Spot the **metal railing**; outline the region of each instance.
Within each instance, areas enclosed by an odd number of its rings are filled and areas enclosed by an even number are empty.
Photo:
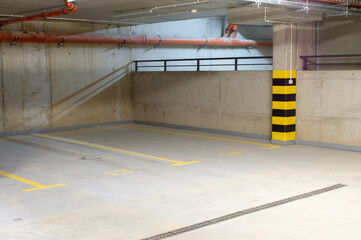
[[[273,65],[272,61],[257,62],[257,60],[265,60],[272,59],[272,56],[255,56],[251,57],[239,57],[217,58],[205,58],[183,59],[173,59],[151,60],[138,60],[134,61],[135,67],[136,72],[140,71],[144,69],[152,69],[157,68],[162,70],[159,71],[169,71],[169,69],[185,68],[192,69],[189,71],[202,71],[206,67],[226,67],[222,70],[230,70],[235,71],[239,70],[240,66],[271,66]],[[152,65],[151,63],[156,63],[156,65]],[[218,68],[217,71],[221,71]]]
[[[346,55],[320,55],[300,56],[300,57],[303,61],[303,70],[317,70],[319,65],[320,66],[350,66],[354,65],[354,66],[358,65],[361,66],[361,58],[361,54],[348,54]],[[342,62],[321,62],[320,63],[321,59],[327,60],[325,59],[340,59],[341,57],[342,61]],[[360,62],[346,62],[345,59],[352,60],[358,59]]]

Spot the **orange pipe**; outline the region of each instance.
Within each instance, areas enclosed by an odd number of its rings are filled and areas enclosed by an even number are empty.
[[[228,38],[230,34],[230,32],[232,29],[233,24],[229,24],[226,29],[225,32],[226,33],[222,36],[225,38]]]
[[[225,31],[225,34],[222,36],[225,38],[232,37],[230,38],[235,38],[237,34],[238,30],[238,26],[235,24],[229,24]]]
[[[17,23],[29,21],[32,21],[40,19],[52,17],[61,15],[74,13],[78,11],[78,7],[75,4],[71,3],[70,3],[66,0],[65,1],[65,5],[66,7],[64,9],[50,12],[44,12],[44,13],[26,17],[9,20],[2,21],[0,22],[0,26],[2,26]]]
[[[78,34],[56,34],[40,32],[22,32],[0,31],[0,42],[30,42],[53,43],[91,43],[112,44],[147,45],[181,45],[204,46],[234,47],[249,46],[264,46],[271,47],[273,42],[267,42],[259,41],[259,42],[248,40],[243,40],[227,38],[208,38],[210,39],[202,38],[180,38],[176,37],[164,38],[158,36],[156,37],[149,37],[145,35],[137,36],[126,36],[118,35],[120,36],[100,35]]]
[[[238,26],[235,24],[233,24],[232,27],[232,34],[230,36],[232,39],[236,37],[238,32]]]

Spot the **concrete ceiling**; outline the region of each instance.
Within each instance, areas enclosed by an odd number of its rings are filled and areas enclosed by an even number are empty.
[[[129,25],[134,24],[149,23],[197,18],[219,16],[227,16],[227,8],[231,5],[224,3],[214,3],[202,1],[202,4],[179,5],[186,3],[195,2],[195,0],[77,0],[76,3],[79,8],[79,12],[64,17],[67,18],[82,19],[115,21]],[[64,7],[64,0],[0,0],[0,14],[26,15],[40,12],[44,9],[50,10]],[[150,12],[149,9],[151,8],[169,5],[177,3],[176,7],[169,7]],[[197,13],[190,13],[191,9],[197,9]],[[114,15],[121,15],[115,18]]]

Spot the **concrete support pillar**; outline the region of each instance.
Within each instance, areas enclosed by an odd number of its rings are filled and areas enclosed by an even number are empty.
[[[302,61],[298,56],[305,55],[312,55],[316,54],[316,23],[288,24],[282,23],[274,24],[273,33],[273,97],[272,108],[273,112],[272,121],[272,143],[276,144],[285,145],[296,144],[296,92],[297,70],[302,68]]]
[[[2,64],[2,43],[0,43],[0,136],[2,136],[4,132],[4,120],[3,97],[3,81],[2,77],[3,73]]]
[[[297,61],[297,34],[296,36],[297,29],[295,24],[284,24],[278,23],[274,24],[273,37],[274,46],[273,47],[273,96],[272,109],[273,113],[272,118],[272,143],[276,144],[285,145],[296,144],[296,93]]]

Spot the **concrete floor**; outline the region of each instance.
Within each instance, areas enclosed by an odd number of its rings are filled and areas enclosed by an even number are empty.
[[[247,215],[179,235],[168,239],[200,240],[278,239],[361,239],[361,153],[297,145],[277,148],[273,148],[269,141],[231,136],[136,125],[111,125],[99,127],[51,133],[43,135],[14,137],[0,141],[0,239],[34,239],[38,240],[65,239],[111,239],[138,240],[249,208],[341,183],[348,186],[336,190]]]

